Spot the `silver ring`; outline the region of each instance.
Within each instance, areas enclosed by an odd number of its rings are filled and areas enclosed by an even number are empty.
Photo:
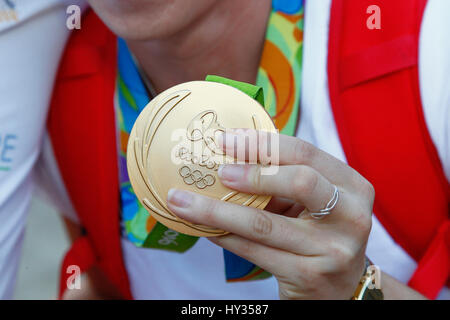
[[[333,195],[331,199],[327,204],[325,208],[320,210],[317,212],[310,212],[310,216],[316,219],[321,219],[330,214],[331,212],[335,207],[339,199],[339,193],[338,189],[334,184],[334,191]]]

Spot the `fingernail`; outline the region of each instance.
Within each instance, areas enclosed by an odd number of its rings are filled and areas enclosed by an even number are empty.
[[[217,143],[219,147],[219,148],[224,149],[225,135],[225,133],[223,132],[219,132],[217,138]]]
[[[223,149],[229,145],[230,137],[229,139],[230,133],[220,132],[217,138],[217,142],[219,147]]]
[[[244,169],[242,166],[238,165],[221,165],[218,170],[218,174],[219,176],[222,180],[231,181],[238,181],[244,174]]]
[[[244,129],[232,129],[228,128],[225,132],[220,132],[217,138],[217,142],[219,146],[223,149],[225,148],[233,150],[236,142],[235,140],[244,133]]]
[[[189,193],[181,190],[175,189],[171,189],[168,191],[168,195],[167,199],[171,204],[181,208],[186,208],[190,206],[192,202],[192,195]]]

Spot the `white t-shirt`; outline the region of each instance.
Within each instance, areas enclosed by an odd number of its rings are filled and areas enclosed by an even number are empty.
[[[32,192],[32,183],[31,172],[40,152],[41,141],[44,132],[46,116],[54,78],[69,31],[66,26],[66,7],[71,4],[83,4],[78,0],[0,0],[0,170],[0,299],[12,298],[12,296],[26,221],[26,215]]]

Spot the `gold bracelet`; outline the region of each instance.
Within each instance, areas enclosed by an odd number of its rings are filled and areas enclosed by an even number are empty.
[[[377,283],[374,283],[374,275],[369,267],[373,265],[366,256],[365,264],[364,273],[359,282],[354,294],[350,300],[384,300],[384,296],[381,288],[377,287]]]

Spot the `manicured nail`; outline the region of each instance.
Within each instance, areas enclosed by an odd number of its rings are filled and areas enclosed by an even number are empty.
[[[234,135],[227,131],[225,134],[225,132],[221,132],[218,137],[217,140],[218,146],[223,150],[228,149],[233,150],[234,146]]]
[[[224,149],[225,135],[225,133],[223,132],[219,132],[218,135],[217,139],[217,143],[219,147],[220,148]]]
[[[176,189],[170,189],[168,192],[168,200],[171,204],[180,208],[186,208],[190,206],[192,202],[192,195],[188,192]]]
[[[221,165],[218,170],[218,174],[221,179],[224,180],[232,182],[233,181],[238,181],[244,175],[244,171],[245,169],[240,165]]]
[[[222,149],[226,148],[232,150],[233,150],[236,142],[235,140],[244,132],[243,129],[231,129],[227,128],[225,132],[220,132],[217,138],[217,140],[218,146],[222,148]]]

